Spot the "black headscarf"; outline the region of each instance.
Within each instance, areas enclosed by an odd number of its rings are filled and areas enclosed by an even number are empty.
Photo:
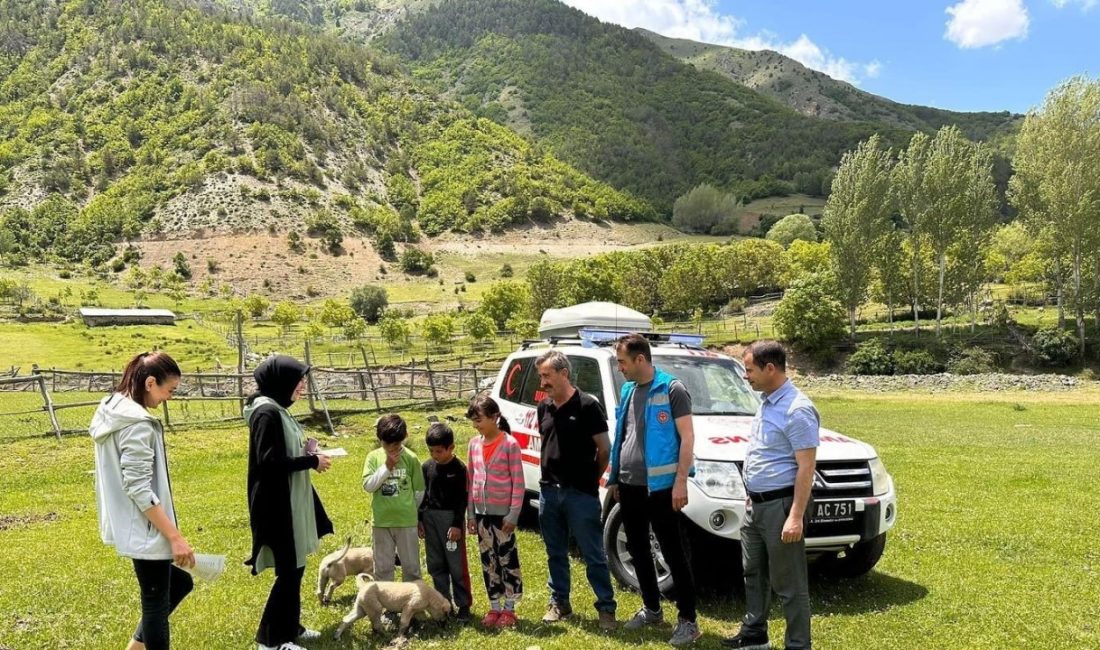
[[[260,394],[272,399],[285,408],[289,408],[292,404],[292,395],[299,382],[310,371],[310,367],[291,357],[283,355],[277,355],[268,358],[255,369],[253,374]]]

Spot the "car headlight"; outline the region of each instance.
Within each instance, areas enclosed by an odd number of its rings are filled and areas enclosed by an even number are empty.
[[[703,461],[695,461],[695,475],[692,479],[704,494],[714,498],[737,500],[743,500],[747,497],[741,475],[736,465],[731,462]]]
[[[869,461],[869,466],[871,471],[873,487],[873,492],[875,496],[880,496],[889,492],[892,483],[892,479],[881,460],[877,456]]]

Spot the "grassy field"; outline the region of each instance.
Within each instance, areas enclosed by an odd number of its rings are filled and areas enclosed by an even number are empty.
[[[1100,460],[1100,401],[1095,393],[1060,394],[888,394],[841,392],[815,395],[826,426],[874,443],[895,478],[900,495],[900,519],[877,571],[851,582],[813,582],[815,647],[824,649],[1100,647],[1100,559],[1094,534],[1095,507],[1100,497],[1094,469]],[[0,648],[121,648],[135,621],[139,598],[130,566],[97,540],[90,440],[79,435],[57,442],[47,438],[0,440],[0,603]],[[217,584],[200,584],[173,618],[174,648],[248,648],[272,576],[253,578],[237,563],[247,555],[249,540],[244,500],[246,432],[243,426],[173,432],[168,437],[181,526],[198,552],[227,553],[231,568]],[[581,619],[549,628],[538,623],[547,597],[545,557],[537,532],[522,530],[519,543],[526,581],[519,629],[489,634],[476,627],[426,630],[412,647],[587,649],[661,648],[670,630],[598,634],[581,565],[574,563],[574,602]],[[369,417],[344,419],[340,437],[325,444],[346,447],[352,455],[314,480],[341,537],[351,534],[361,544],[369,540],[369,499],[358,487],[362,458],[374,445]],[[719,648],[718,639],[736,631],[742,600],[703,596],[700,621],[705,635],[696,647]],[[336,606],[323,608],[310,595],[320,553],[307,566],[304,622],[330,633],[351,603],[352,587],[338,590]],[[364,620],[346,640],[312,643],[311,648],[383,647],[390,637],[371,638]],[[422,454],[427,412],[408,413],[413,449]],[[620,619],[640,606],[637,594],[619,593]],[[772,614],[772,640],[781,640],[782,622],[778,608]],[[487,602],[475,576],[475,610],[484,611]],[[472,430],[459,420],[456,429],[464,440]],[[337,547],[338,538],[328,538],[324,551]],[[458,415],[456,407],[440,415]]]

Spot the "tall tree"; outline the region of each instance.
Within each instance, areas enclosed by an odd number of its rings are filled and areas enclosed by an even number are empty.
[[[920,256],[923,240],[923,223],[928,217],[931,211],[931,190],[926,186],[927,176],[926,171],[931,150],[932,139],[926,133],[918,132],[911,139],[908,148],[902,151],[892,176],[892,188],[907,234],[906,240],[911,250],[911,271],[910,276],[914,331],[919,334],[920,320]]]
[[[826,237],[831,245],[830,252],[840,300],[847,310],[850,336],[854,340],[856,333],[856,312],[866,297],[879,241],[891,226],[893,203],[891,192],[891,175],[894,164],[890,152],[884,149],[880,137],[876,134],[843,157],[832,184],[832,192],[826,204],[822,221]]]
[[[1087,264],[1094,263],[1100,252],[1100,167],[1100,80],[1091,80],[1086,77],[1075,77],[1062,84],[1048,95],[1042,107],[1027,116],[1019,134],[1014,162],[1016,173],[1010,182],[1010,199],[1021,212],[1033,219],[1040,219],[1056,232],[1068,252],[1071,266],[1071,298],[1082,357],[1086,346],[1084,314],[1087,306],[1081,280]]]

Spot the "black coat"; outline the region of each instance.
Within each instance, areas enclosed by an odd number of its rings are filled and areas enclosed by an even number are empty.
[[[246,564],[252,566],[255,575],[254,563],[263,545],[272,548],[277,566],[294,566],[296,561],[290,500],[290,473],[298,471],[308,471],[317,467],[318,457],[309,455],[291,458],[287,453],[281,416],[275,406],[262,406],[253,414],[250,424],[250,438],[248,472],[248,501],[252,543],[251,556]],[[333,527],[315,490],[312,491],[318,538],[333,533]]]

